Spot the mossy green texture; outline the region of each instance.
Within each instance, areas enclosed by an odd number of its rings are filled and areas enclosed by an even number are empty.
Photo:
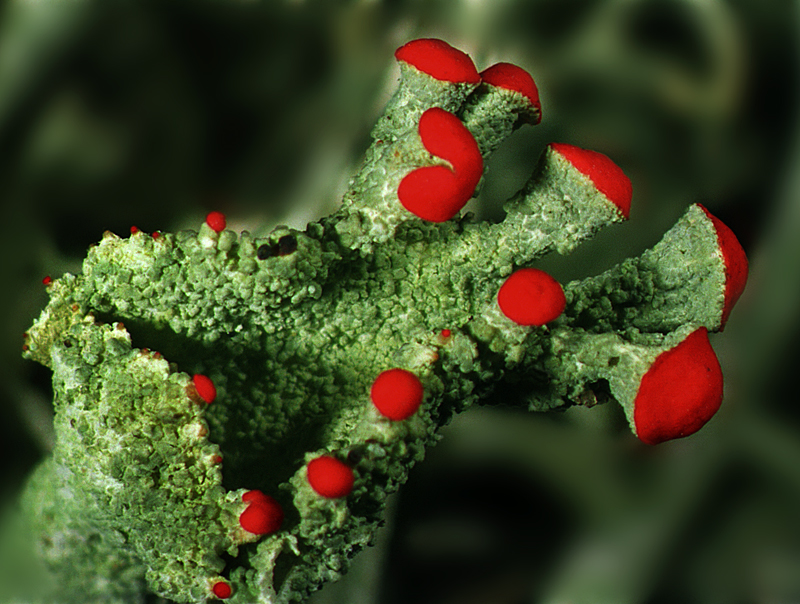
[[[301,231],[280,227],[263,239],[202,226],[198,232],[106,235],[89,252],[80,275],[64,275],[49,285],[50,303],[28,333],[25,355],[53,370],[57,447],[32,478],[23,499],[31,546],[47,568],[47,577],[18,597],[41,602],[139,602],[148,590],[178,603],[214,600],[212,586],[223,579],[232,586],[231,604],[295,602],[345,571],[351,557],[373,539],[385,503],[455,412],[509,390],[532,410],[548,410],[614,398],[630,413],[639,383],[654,359],[697,328],[720,329],[727,271],[710,217],[693,206],[655,248],[599,276],[564,285],[567,307],[556,321],[541,327],[523,327],[506,318],[496,302],[498,289],[513,271],[550,252],[567,253],[603,227],[623,219],[620,211],[562,156],[548,148],[528,185],[506,204],[506,218],[498,224],[476,223],[467,216],[436,224],[419,219],[399,205],[396,191],[403,176],[420,167],[447,163],[427,152],[416,129],[422,112],[435,105],[461,116],[485,158],[519,125],[527,103],[518,93],[486,85],[442,82],[403,63],[401,86],[377,125],[366,158],[339,210]],[[370,404],[370,385],[383,370],[400,367],[418,376],[425,390],[421,408],[409,419],[391,422]],[[306,463],[321,455],[331,455],[352,467],[356,482],[349,496],[331,500],[316,494],[305,477]],[[243,493],[256,488],[279,500],[286,518],[279,532],[258,538],[240,527]],[[191,375],[206,374],[217,387],[217,399],[208,405],[196,394]]]

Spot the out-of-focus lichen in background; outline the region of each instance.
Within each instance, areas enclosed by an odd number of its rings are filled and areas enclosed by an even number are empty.
[[[50,445],[48,371],[20,358],[23,332],[46,303],[42,277],[78,270],[86,249],[108,229],[125,236],[133,224],[146,231],[196,228],[210,209],[226,212],[231,229],[263,232],[280,223],[298,227],[334,208],[367,143],[369,130],[397,82],[394,48],[415,37],[440,37],[471,55],[479,69],[501,60],[520,64],[534,75],[543,101],[542,125],[521,130],[492,158],[488,182],[471,208],[483,219],[495,219],[503,201],[525,181],[546,143],[559,140],[602,151],[612,157],[634,181],[632,220],[603,233],[571,257],[548,260],[545,267],[562,281],[598,272],[653,245],[691,203],[700,201],[734,230],[751,259],[751,280],[725,331],[712,339],[727,378],[724,406],[706,428],[690,438],[649,448],[630,435],[616,406],[551,415],[476,408],[456,419],[398,496],[376,547],[362,553],[348,577],[313,596],[317,604],[361,603],[726,604],[795,604],[800,602],[800,399],[796,391],[800,321],[800,140],[797,115],[800,68],[800,4],[789,0],[445,0],[435,1],[11,0],[0,5],[0,415],[0,503],[10,505],[26,474]]]

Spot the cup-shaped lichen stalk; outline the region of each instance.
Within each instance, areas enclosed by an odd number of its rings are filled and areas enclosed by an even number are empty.
[[[394,142],[402,133],[411,129],[425,110],[431,107],[438,107],[451,112],[457,111],[481,81],[480,76],[471,59],[467,54],[438,39],[417,39],[409,42],[397,49],[394,55],[400,66],[401,78],[400,86],[390,100],[372,132],[372,136],[379,145]]]
[[[643,377],[634,401],[633,422],[637,436],[645,443],[654,444],[693,434],[709,421],[721,405],[723,394],[723,377],[721,367],[708,338],[708,328],[703,326],[694,331],[676,346],[660,354]],[[746,285],[748,270],[747,258],[739,242],[730,229],[703,206],[698,205],[711,222],[716,233],[718,248],[724,271],[724,290],[717,328],[722,332],[733,307],[738,300]]]
[[[552,143],[548,146],[557,153],[594,184],[598,192],[603,195],[615,205],[625,219],[629,218],[632,196],[632,186],[630,180],[614,162],[604,154],[565,143]]]
[[[547,146],[532,176],[526,185],[505,204],[506,217],[501,223],[483,227],[493,236],[503,241],[502,253],[510,255],[516,265],[525,265],[552,251],[567,255],[585,240],[595,235],[600,229],[628,219],[632,198],[632,186],[630,180],[620,168],[605,155],[570,145],[553,143]]]
[[[531,75],[520,67],[504,61],[493,65],[480,73],[481,80],[485,84],[522,95],[527,103],[523,111],[518,112],[519,117],[527,123],[538,124],[541,120],[541,104],[538,89]]]
[[[566,324],[582,329],[565,331],[555,336],[561,364],[587,384],[607,383],[611,394],[623,407],[634,432],[644,443],[655,444],[692,434],[709,421],[720,407],[723,382],[720,366],[708,339],[708,332],[721,330],[746,283],[747,260],[741,245],[729,229],[700,205],[693,205],[657,245],[637,258],[628,260],[598,276],[570,283],[566,287]]]
[[[748,273],[748,262],[745,252],[732,230],[703,206],[698,204],[699,208],[703,211],[712,223],[716,232],[719,252],[724,265],[725,275],[725,286],[719,330],[722,331],[729,318],[731,311],[743,292],[747,281]]]
[[[498,63],[480,72],[482,83],[469,98],[462,109],[461,116],[465,124],[475,137],[484,158],[494,152],[505,139],[523,124],[538,124],[541,120],[542,112],[538,89],[532,76],[522,68],[509,63]],[[493,109],[498,106],[504,107],[505,111],[499,112]]]

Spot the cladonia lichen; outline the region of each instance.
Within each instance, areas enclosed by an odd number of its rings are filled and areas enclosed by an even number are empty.
[[[32,476],[22,499],[24,514],[19,527],[40,563],[37,577],[10,597],[29,602],[140,602],[148,591],[177,602],[285,603],[299,600],[345,571],[351,558],[373,538],[386,502],[452,415],[502,390],[537,412],[616,399],[639,439],[652,444],[694,433],[714,414],[722,398],[721,371],[706,334],[722,328],[746,281],[747,261],[734,235],[700,205],[692,206],[654,248],[595,277],[562,284],[534,266],[548,252],[566,254],[601,228],[626,219],[631,205],[631,182],[606,156],[569,145],[550,144],[527,185],[506,204],[504,221],[480,223],[459,213],[483,177],[484,161],[517,126],[540,121],[541,111],[534,81],[521,68],[501,63],[479,74],[467,56],[438,40],[416,40],[397,50],[403,80],[373,132],[373,142],[338,211],[300,231],[280,226],[264,239],[226,230],[224,217],[215,211],[196,232],[107,234],[89,251],[79,275],[66,274],[48,282],[49,304],[27,334],[24,355],[53,370],[56,448]]]

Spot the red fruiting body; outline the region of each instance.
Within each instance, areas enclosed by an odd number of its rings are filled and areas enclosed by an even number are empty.
[[[397,49],[394,56],[397,60],[408,64],[438,80],[457,83],[461,82],[475,84],[480,83],[480,77],[472,61],[468,55],[439,39],[416,39]]]
[[[208,213],[206,217],[206,222],[211,229],[217,233],[224,231],[226,227],[226,219],[224,214],[218,211],[213,211]]]
[[[451,337],[452,333],[450,329],[443,329],[440,333],[441,337],[446,338],[447,338]]]
[[[536,124],[541,120],[541,105],[538,90],[533,79],[528,72],[517,66],[509,63],[497,63],[480,73],[480,77],[484,83],[497,87],[518,92],[527,98],[537,113]]]
[[[53,280],[51,276],[46,276],[42,279],[42,283],[46,286],[49,286],[52,282]]]
[[[618,207],[625,219],[629,218],[632,195],[632,186],[630,180],[618,166],[607,156],[597,152],[562,143],[552,143],[548,146],[567,160],[580,172],[590,179],[597,189]]]
[[[239,522],[243,529],[251,533],[258,535],[272,534],[278,531],[284,519],[284,513],[279,503],[273,498],[257,490],[250,490],[242,496],[242,501],[250,503],[247,508],[239,515]]]
[[[215,400],[217,392],[215,387],[211,379],[204,375],[198,374],[193,375],[193,383],[198,394],[205,402],[210,404]]]
[[[317,494],[327,498],[339,498],[348,495],[352,490],[354,483],[354,477],[352,469],[342,462],[330,456],[321,456],[308,463],[307,470],[307,478],[310,485]]]
[[[404,177],[398,188],[398,197],[405,208],[422,219],[434,222],[443,222],[455,216],[472,196],[483,172],[483,160],[474,137],[456,116],[436,106],[424,112],[420,118],[419,133],[424,146],[432,154],[449,162],[453,169],[443,166],[429,166],[416,169]]]
[[[724,328],[733,307],[738,300],[745,287],[748,275],[748,261],[744,251],[735,235],[730,228],[713,215],[702,205],[698,204],[712,222],[717,232],[718,245],[724,262],[726,282],[723,309],[720,324],[720,331]]]
[[[690,334],[677,346],[660,354],[642,379],[634,403],[634,424],[638,438],[649,445],[690,435],[703,426],[719,408],[723,393],[723,378],[719,362],[709,342],[707,328],[701,327]]]
[[[371,400],[380,413],[384,416],[394,421],[401,421],[413,415],[418,409],[422,401],[424,393],[423,387],[418,377],[412,373],[402,369],[396,368],[382,372],[373,383],[370,393]]]
[[[523,268],[512,274],[501,287],[498,293],[497,300],[503,314],[517,324],[528,326],[542,326],[560,316],[566,305],[565,295],[561,286],[555,279],[545,272],[535,268]]]
[[[227,582],[223,581],[218,581],[213,585],[212,590],[213,594],[219,599],[225,599],[229,598],[232,594],[232,588]]]
[[[139,228],[135,226],[131,226],[130,229],[131,236],[132,235],[134,235],[140,232],[140,230]]]
[[[444,159],[450,163],[456,173],[468,179],[473,179],[476,186],[482,173],[483,167],[483,160],[475,139],[460,119],[453,114],[435,106],[425,111],[420,118],[418,131],[424,146],[431,154]]]

